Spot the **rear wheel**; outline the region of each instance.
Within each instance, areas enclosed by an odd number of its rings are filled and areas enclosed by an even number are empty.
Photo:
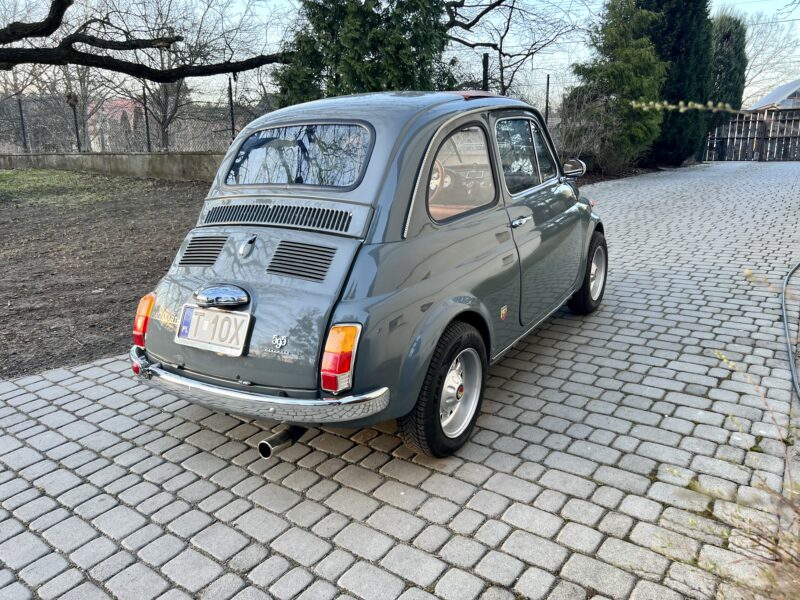
[[[485,344],[479,332],[472,326],[462,322],[454,322],[448,326],[436,347],[417,402],[412,412],[399,420],[400,434],[406,445],[415,450],[436,457],[450,456],[468,440],[479,414],[485,383],[487,364]]]
[[[588,314],[593,312],[600,306],[604,293],[607,275],[608,259],[607,245],[603,234],[596,230],[592,236],[589,248],[587,263],[582,286],[568,301],[568,307],[576,314]]]

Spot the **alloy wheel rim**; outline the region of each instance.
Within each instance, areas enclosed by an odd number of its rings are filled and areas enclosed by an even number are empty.
[[[468,348],[461,351],[455,358],[446,373],[440,399],[439,412],[441,426],[444,433],[448,438],[457,438],[467,429],[475,413],[480,396],[482,377],[482,364],[476,349]]]
[[[600,296],[604,287],[606,275],[606,270],[607,262],[605,250],[602,246],[598,246],[593,254],[590,270],[590,292],[592,300],[597,300]]]

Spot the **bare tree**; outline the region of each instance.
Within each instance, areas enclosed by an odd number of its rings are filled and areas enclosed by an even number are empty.
[[[454,46],[460,46],[482,52],[489,52],[492,57],[490,78],[494,88],[503,96],[514,90],[517,78],[526,66],[531,64],[537,54],[563,40],[571,34],[585,29],[587,25],[578,20],[576,9],[589,8],[584,2],[573,2],[567,8],[561,3],[545,0],[508,0],[479,2],[473,3],[451,2],[446,5],[448,14],[449,38]]]
[[[265,25],[255,12],[255,2],[234,0],[113,0],[97,0],[104,2],[106,7],[117,14],[127,30],[136,32],[139,36],[152,38],[166,31],[184,41],[168,48],[141,48],[133,51],[132,56],[138,63],[156,65],[162,71],[174,70],[180,66],[191,66],[213,62],[216,57],[243,53],[264,43]],[[190,117],[189,112],[198,105],[192,97],[192,91],[201,84],[195,82],[191,87],[185,78],[172,81],[152,81],[145,78],[132,80],[111,72],[107,75],[109,87],[133,101],[144,104],[142,95],[146,95],[148,111],[155,147],[167,151],[173,144],[174,128],[181,120]]]
[[[746,46],[748,62],[745,74],[746,79],[743,106],[747,107],[774,88],[795,78],[797,74],[797,70],[790,60],[800,43],[792,22],[788,22],[779,14],[767,15],[759,11],[747,17],[747,42]]]
[[[153,3],[143,0],[102,2],[94,6],[90,17],[71,23],[67,16],[75,0],[50,0],[46,15],[36,21],[12,21],[0,27],[0,70],[23,64],[79,65],[108,70],[160,83],[174,82],[185,78],[238,72],[286,61],[286,55],[281,52],[255,54],[247,58],[240,58],[243,49],[230,42],[237,34],[234,22],[229,22],[228,15],[243,12],[235,9],[240,3],[206,1],[200,4],[200,20],[210,17],[223,22],[225,26],[206,42],[209,50],[189,62],[184,46],[197,47],[198,37],[187,40],[181,18],[187,14],[177,15],[178,22],[167,22],[160,17],[174,15],[169,2],[158,3],[167,9],[154,14],[147,11]],[[205,33],[206,27],[199,27],[195,31]],[[145,27],[138,26],[137,20],[149,25]],[[169,54],[171,60],[159,60]],[[186,1],[175,4],[186,6]]]

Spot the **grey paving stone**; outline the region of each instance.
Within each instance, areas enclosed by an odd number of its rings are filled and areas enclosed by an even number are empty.
[[[233,526],[248,535],[262,543],[268,543],[289,528],[289,524],[282,519],[266,511],[259,508],[255,508],[243,514],[234,520]]]
[[[443,546],[439,552],[440,556],[446,561],[452,565],[463,568],[469,568],[475,565],[481,557],[485,554],[487,550],[485,546],[478,542],[469,538],[461,536],[454,536]]]
[[[425,521],[398,509],[390,506],[383,506],[369,517],[367,521],[369,525],[403,541],[408,541],[418,534],[425,526]]]
[[[632,495],[625,497],[618,508],[619,512],[623,513],[640,520],[649,521],[656,521],[664,508],[659,503],[649,499]]]
[[[154,571],[138,563],[135,563],[117,574],[105,583],[108,589],[122,600],[149,600],[157,597],[169,587],[168,582]]]
[[[638,582],[631,595],[631,600],[681,600],[684,596],[664,586],[648,581],[643,581]]]
[[[110,596],[101,589],[89,582],[86,582],[72,589],[62,596],[61,596],[60,600],[109,600]]]
[[[257,588],[250,586],[240,591],[234,598],[234,600],[270,600],[270,596],[266,593],[262,591]]]
[[[335,582],[355,561],[355,557],[339,548],[335,549],[323,559],[314,566],[314,572],[321,577]]]
[[[196,592],[218,577],[223,570],[218,564],[192,549],[188,548],[162,566],[161,571],[177,584],[192,592]]]
[[[653,483],[647,495],[654,500],[668,504],[680,508],[697,512],[703,512],[708,508],[711,499],[707,496],[698,493],[691,490],[660,482]]]
[[[363,562],[357,562],[339,578],[338,585],[364,600],[393,600],[398,597],[404,588],[403,580],[371,564]]]
[[[333,540],[336,544],[361,557],[371,561],[376,561],[386,554],[393,545],[393,541],[389,537],[385,535],[358,523],[351,523],[340,532]]]
[[[541,536],[550,538],[555,535],[565,522],[561,517],[539,509],[529,506],[523,504],[515,503],[502,515],[502,520],[515,527],[523,529]]]
[[[589,498],[596,488],[596,484],[590,481],[574,475],[560,471],[550,469],[539,479],[539,484],[548,488],[582,498]]]
[[[92,520],[92,524],[109,537],[120,540],[145,524],[146,521],[144,517],[130,508],[123,506],[115,506]]]
[[[485,555],[480,561],[475,568],[475,572],[485,579],[502,586],[509,587],[515,580],[524,567],[523,563],[515,558],[504,553],[493,550]]]
[[[431,525],[421,532],[413,542],[415,546],[427,552],[436,552],[449,539],[451,535],[450,531],[443,527],[436,525]]]
[[[233,529],[221,523],[217,522],[196,534],[191,538],[191,542],[196,546],[220,561],[224,561],[235,554],[246,546],[248,542],[247,538]]]
[[[571,549],[589,555],[593,554],[599,546],[603,538],[602,533],[590,527],[576,523],[570,522],[565,525],[563,529],[559,532],[557,539],[558,543]]]
[[[92,578],[102,582],[112,577],[124,569],[129,565],[135,562],[134,557],[129,553],[125,551],[118,551],[95,565],[89,572]]]
[[[297,597],[301,591],[309,585],[313,580],[313,576],[307,571],[301,567],[295,567],[279,578],[269,589],[270,593],[281,600],[286,600]]]
[[[515,584],[514,589],[517,593],[526,598],[533,600],[545,598],[556,579],[553,575],[535,567],[531,567],[526,570]]]
[[[296,562],[307,567],[315,564],[331,549],[331,545],[326,541],[313,534],[298,528],[291,528],[271,543],[271,548],[290,558]]]
[[[585,590],[579,586],[567,581],[560,580],[556,585],[548,596],[548,600],[585,600],[587,596]],[[599,596],[595,596],[595,598],[599,598]]]
[[[572,555],[560,572],[561,577],[585,587],[596,590],[612,598],[627,598],[634,586],[635,578],[624,571],[597,560],[576,553]]]
[[[186,545],[184,541],[177,537],[170,534],[166,534],[152,541],[138,551],[137,556],[149,564],[159,567],[174,557],[184,549]]]
[[[224,600],[233,597],[241,589],[246,585],[243,579],[237,575],[232,573],[227,573],[212,583],[200,592],[199,598],[202,600]]]
[[[27,600],[33,597],[30,591],[21,583],[16,581],[0,589],[0,600]]]
[[[260,488],[250,495],[249,499],[262,507],[279,514],[288,510],[301,501],[301,497],[295,493],[291,491],[271,483]]]
[[[445,563],[415,548],[404,545],[396,545],[380,562],[381,566],[407,580],[419,586],[424,587],[431,585],[446,568]]]
[[[545,539],[523,531],[514,531],[501,547],[507,554],[520,559],[532,565],[551,571],[557,571],[567,559],[568,553],[563,547]]]
[[[456,533],[464,535],[469,535],[476,531],[482,524],[485,520],[485,516],[478,512],[466,508],[456,515],[447,526]]]
[[[249,572],[248,578],[259,587],[268,588],[272,582],[276,580],[291,567],[289,561],[278,555],[272,555]]]
[[[462,570],[453,568],[444,574],[436,584],[435,591],[435,595],[446,600],[474,600],[480,593],[484,586],[483,581],[471,574]]]
[[[84,545],[93,538],[99,536],[98,532],[87,523],[77,517],[71,517],[54,525],[42,533],[42,537],[49,543],[63,552],[68,554],[74,550]]]
[[[47,545],[42,540],[32,533],[25,531],[17,535],[8,539],[0,545],[0,561],[8,568],[18,570],[46,554],[50,551]]]
[[[326,505],[335,510],[358,520],[364,520],[373,512],[379,508],[380,503],[372,497],[352,489],[346,488],[341,488],[324,501]],[[396,486],[403,485],[393,482],[388,482],[380,488],[385,490],[387,486]],[[375,496],[379,492],[375,492]]]
[[[82,574],[76,569],[69,569],[49,581],[37,590],[37,594],[44,600],[49,600],[62,597],[70,590],[79,584],[84,578]]]
[[[669,562],[666,558],[649,550],[612,537],[607,539],[596,553],[599,558],[628,572],[632,572],[643,578],[659,581],[666,572]]]
[[[68,568],[69,564],[60,554],[52,553],[44,556],[35,561],[24,568],[19,572],[19,577],[30,586],[35,588],[49,580]]]

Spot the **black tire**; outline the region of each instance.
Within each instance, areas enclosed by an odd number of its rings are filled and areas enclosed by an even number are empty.
[[[398,420],[400,437],[410,449],[435,457],[445,457],[451,455],[467,442],[470,436],[480,412],[488,368],[486,347],[483,338],[473,326],[456,320],[446,328],[435,349],[417,401],[411,412]],[[443,387],[448,370],[455,359],[465,350],[470,348],[476,351],[481,364],[480,385],[480,394],[470,422],[464,431],[457,437],[448,437],[443,430],[439,413]]]
[[[589,247],[583,281],[580,289],[574,293],[572,297],[568,300],[567,304],[572,312],[583,315],[592,313],[599,307],[602,301],[606,285],[608,270],[608,254],[606,241],[602,232],[595,231],[592,236]],[[596,298],[593,298],[591,292],[591,274],[592,260],[599,246],[605,254],[605,273],[603,281],[602,288]]]

